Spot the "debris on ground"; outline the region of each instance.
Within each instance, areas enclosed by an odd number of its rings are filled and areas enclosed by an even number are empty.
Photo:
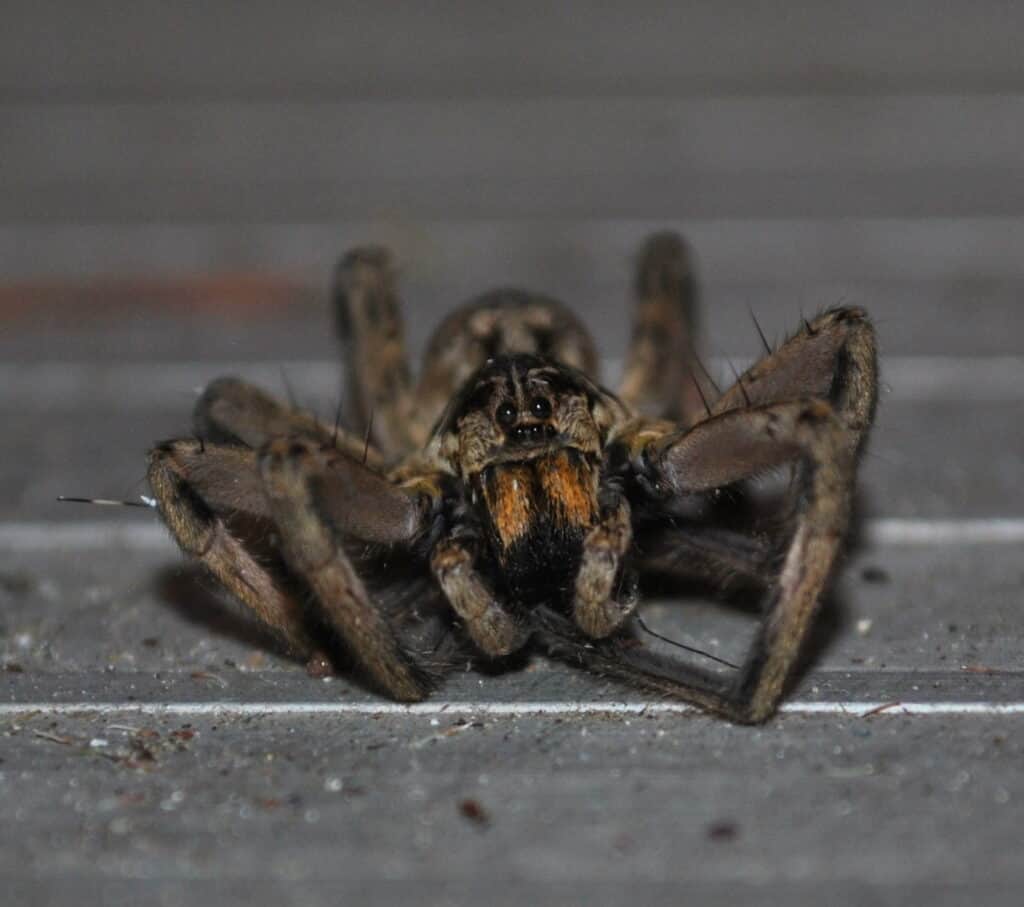
[[[483,827],[490,824],[490,818],[489,814],[477,800],[471,798],[467,798],[460,801],[458,805],[459,812],[464,818],[477,825]]]
[[[707,836],[710,840],[721,842],[731,841],[738,837],[739,831],[738,825],[733,820],[719,820],[709,825],[706,832]]]

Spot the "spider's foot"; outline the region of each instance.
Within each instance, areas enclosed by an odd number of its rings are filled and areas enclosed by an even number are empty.
[[[464,622],[467,633],[481,650],[490,657],[502,657],[508,655],[522,647],[529,635],[528,629],[524,626],[496,600],[472,565],[472,552],[457,543],[441,543],[435,550],[431,562],[432,569],[454,610]]]
[[[620,500],[617,506],[608,510],[603,520],[589,532],[585,540],[582,561],[576,579],[573,606],[574,619],[582,631],[592,638],[602,638],[608,636],[622,625],[635,608],[638,597],[630,570],[623,572],[622,563],[631,541],[630,512],[627,502]]]
[[[596,639],[605,638],[618,630],[635,611],[638,601],[637,594],[623,594],[621,589],[616,598],[608,597],[602,600],[585,602],[578,597],[574,609],[574,619],[581,630],[588,636]]]

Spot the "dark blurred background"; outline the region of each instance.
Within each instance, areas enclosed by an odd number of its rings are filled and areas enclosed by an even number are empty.
[[[414,346],[447,307],[495,283],[520,282],[561,295],[591,318],[605,350],[615,356],[625,346],[629,259],[645,231],[674,224],[692,240],[705,286],[710,352],[755,352],[748,305],[775,336],[796,324],[800,313],[841,301],[868,305],[882,324],[884,350],[891,354],[999,354],[1019,351],[1020,331],[1005,330],[1024,274],[1023,5],[1003,2],[600,4],[583,3],[88,3],[7,1],[0,30],[0,352],[4,359],[326,358],[335,355],[322,305],[330,268],[342,248],[369,240],[389,242],[399,254]]]

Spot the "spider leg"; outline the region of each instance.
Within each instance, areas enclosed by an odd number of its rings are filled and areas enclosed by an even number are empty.
[[[737,380],[711,407],[715,415],[750,405],[755,406],[807,397],[818,397],[828,399],[849,431],[854,449],[858,452],[873,421],[877,397],[877,371],[875,334],[867,314],[860,308],[832,308],[806,324],[776,350],[752,365]]]
[[[460,541],[448,540],[435,547],[431,560],[432,570],[452,608],[464,622],[466,630],[473,641],[485,654],[496,657],[504,656],[519,649],[526,642],[530,630],[498,602],[473,565],[473,552]]]
[[[549,607],[541,606],[533,611],[535,635],[551,655],[604,676],[616,677],[635,687],[678,698],[704,709],[724,715],[738,721],[750,721],[729,702],[730,684],[726,678],[634,645],[630,637],[615,636],[596,640],[584,636],[571,620]]]
[[[675,232],[661,232],[648,237],[639,255],[635,279],[636,306],[631,341],[618,394],[632,409],[646,416],[672,419],[688,426],[707,416],[707,404],[717,396],[716,390],[697,359],[697,288],[689,253],[682,239]]]
[[[253,385],[234,377],[223,377],[210,382],[196,402],[193,419],[197,436],[206,440],[258,448],[274,437],[298,435],[314,439],[324,446],[334,447],[371,465],[378,465],[381,461],[380,453],[362,437],[356,437],[337,426],[328,426],[307,411],[293,408]]]
[[[270,512],[281,536],[281,549],[290,568],[305,580],[314,593],[322,613],[374,681],[395,698],[404,701],[420,700],[429,692],[431,681],[400,641],[384,614],[375,604],[337,536],[346,532],[370,541],[411,540],[420,530],[416,503],[380,476],[339,454],[329,453],[304,438],[272,440],[260,454],[259,465]]]
[[[801,462],[794,526],[779,575],[770,592],[761,628],[745,663],[732,687],[719,698],[719,709],[742,721],[762,721],[774,710],[806,636],[841,547],[847,525],[856,464],[848,428],[826,400],[808,399],[724,413],[652,445],[647,452],[659,481],[672,495],[700,492],[736,482],[795,460]]]
[[[742,578],[767,583],[771,581],[770,567],[774,551],[767,539],[717,527],[710,528],[697,525],[678,525],[651,531],[642,535],[638,545],[642,553],[638,566],[640,570],[691,580],[699,579],[726,582],[733,578]]]
[[[359,434],[368,433],[389,459],[420,446],[429,433],[430,425],[425,425],[414,404],[412,379],[406,355],[403,324],[395,284],[394,268],[390,253],[382,247],[364,247],[348,252],[338,265],[333,292],[337,324],[345,355],[347,404],[350,427]]]
[[[621,574],[622,562],[632,542],[631,513],[628,502],[624,496],[616,495],[614,501],[603,507],[600,520],[588,533],[584,539],[581,563],[576,577],[573,604],[573,615],[578,626],[589,636],[595,638],[605,637],[621,626],[637,604],[636,589],[627,589],[625,595],[616,595],[615,584]]]
[[[689,429],[653,438],[647,433],[639,468],[646,472],[643,484],[665,499],[713,490],[795,461],[800,464],[792,530],[777,579],[770,587],[761,627],[741,670],[733,678],[723,678],[640,649],[625,647],[614,638],[582,645],[553,614],[541,614],[541,632],[556,653],[579,660],[591,668],[666,693],[743,722],[762,722],[774,711],[809,630],[822,593],[831,574],[846,531],[856,463],[849,430],[827,401],[812,398],[728,412],[708,419]]]
[[[191,440],[165,442],[149,452],[148,478],[161,516],[182,549],[199,560],[225,588],[301,657],[312,658],[316,648],[308,632],[302,604],[280,579],[251,552],[242,538],[229,528],[228,514],[242,515],[250,520],[268,521],[270,514],[258,472],[254,451],[239,447],[223,447]]]

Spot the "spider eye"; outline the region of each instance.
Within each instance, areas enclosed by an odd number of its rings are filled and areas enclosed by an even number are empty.
[[[506,402],[499,407],[496,414],[497,421],[504,426],[509,426],[516,420],[517,412],[514,406],[510,403]]]
[[[530,406],[532,414],[538,418],[548,418],[551,414],[551,404],[546,398],[540,397],[536,397],[531,402]]]

